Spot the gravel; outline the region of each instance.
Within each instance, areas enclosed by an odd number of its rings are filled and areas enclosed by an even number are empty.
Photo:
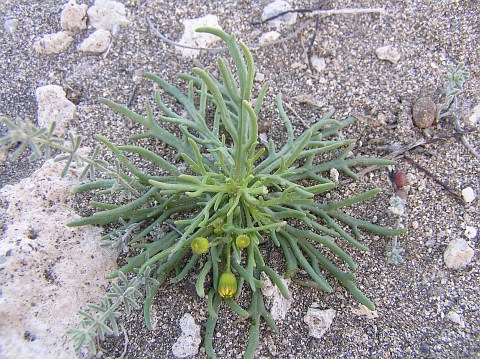
[[[424,146],[418,146],[400,156],[395,171],[403,170],[410,180],[403,224],[409,232],[397,240],[405,250],[405,262],[395,266],[387,264],[386,249],[389,239],[367,234],[363,240],[371,252],[349,251],[358,264],[356,284],[376,303],[378,318],[355,314],[359,306],[337,282],[335,292],[329,295],[290,283],[294,301],[285,320],[278,323],[279,333],[274,333],[262,323],[256,358],[331,358],[354,357],[411,358],[475,358],[480,356],[480,303],[477,298],[480,281],[479,238],[466,238],[465,229],[480,224],[479,198],[466,205],[461,199],[462,190],[469,187],[480,194],[480,167],[478,161],[453,135],[456,130],[452,119],[447,117],[422,131],[413,125],[412,106],[418,98],[428,97],[439,104],[445,73],[459,62],[465,63],[470,76],[459,99],[462,107],[461,123],[470,117],[474,108],[480,104],[480,17],[477,1],[390,0],[328,1],[326,8],[383,7],[388,15],[371,14],[324,17],[306,27],[293,39],[276,45],[254,49],[253,54],[258,70],[271,85],[261,119],[272,124],[266,133],[269,138],[281,139],[283,130],[272,99],[279,91],[299,116],[288,110],[298,133],[333,107],[337,118],[359,113],[359,121],[344,130],[344,136],[359,139],[353,154],[387,156],[395,144],[397,149],[421,141],[437,139]],[[128,135],[139,132],[140,128],[101,105],[97,98],[106,97],[143,113],[145,100],[152,100],[152,84],[138,75],[149,70],[179,85],[174,75],[200,64],[213,65],[216,54],[204,51],[198,59],[184,58],[169,44],[161,40],[147,27],[146,16],[166,37],[179,41],[183,30],[182,20],[214,14],[225,32],[233,32],[248,44],[257,43],[264,33],[276,30],[284,37],[296,30],[306,18],[298,13],[296,24],[275,28],[265,24],[257,24],[268,1],[230,1],[213,3],[209,1],[123,0],[130,24],[117,26],[108,56],[79,52],[76,47],[95,30],[91,27],[69,33],[73,40],[64,51],[50,55],[36,53],[32,45],[46,35],[61,32],[60,15],[64,6],[57,1],[5,0],[0,3],[0,115],[36,121],[37,111],[35,92],[39,86],[60,85],[76,103],[76,114],[69,127],[82,135],[86,146],[95,145],[94,134],[104,134],[115,143],[122,143]],[[146,330],[140,311],[122,319],[129,339],[125,358],[171,358],[173,345],[181,334],[179,322],[185,313],[190,313],[200,325],[207,319],[206,301],[197,297],[194,288],[195,278],[190,277],[178,286],[166,285],[154,301],[155,330]],[[388,200],[395,191],[386,168],[368,174],[331,195],[333,199],[348,196],[376,186],[383,191],[374,199],[351,210],[356,216],[390,226],[395,225],[396,218],[387,212]],[[248,336],[248,323],[226,309],[220,316],[215,344],[219,358],[241,358]],[[309,337],[303,318],[314,302],[321,309],[334,309],[336,315],[329,329],[320,340]],[[443,253],[451,240],[463,237],[476,254],[464,269],[455,270],[445,267]],[[36,165],[5,162],[0,167],[0,185],[15,183],[32,172]],[[124,351],[124,337],[107,339],[102,345],[106,356],[117,357]],[[379,59],[374,50],[389,44],[402,55],[396,64]],[[480,149],[479,122],[464,125],[469,142],[475,148]],[[294,9],[318,8],[318,1],[289,1]],[[310,69],[308,55],[324,59],[325,65],[321,72]],[[156,145],[158,152],[171,156],[167,146]],[[206,358],[203,343],[197,358]],[[90,7],[94,1],[77,1]],[[295,100],[302,98],[312,100],[306,103]]]

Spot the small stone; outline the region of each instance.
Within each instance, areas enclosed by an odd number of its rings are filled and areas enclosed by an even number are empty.
[[[208,14],[200,18],[183,20],[184,32],[179,42],[180,44],[195,47],[209,48],[220,40],[219,38],[211,34],[194,32],[198,27],[211,27],[222,30],[221,26],[219,24],[217,15]],[[177,49],[184,57],[194,57],[200,55],[200,50],[177,47]]]
[[[85,4],[78,5],[75,0],[70,0],[65,6],[64,10],[61,13],[61,26],[63,30],[71,31],[74,30],[82,30],[87,28],[87,17],[86,13],[87,9],[87,5]]]
[[[359,308],[356,308],[352,309],[352,313],[353,313],[359,316],[363,316],[367,319],[374,319],[379,317],[378,313],[376,310],[372,311],[365,306],[364,305],[360,305]]]
[[[265,78],[265,75],[263,73],[257,72],[255,75],[255,81],[258,82],[264,82]]]
[[[292,304],[293,300],[285,298],[281,293],[278,287],[272,283],[269,277],[262,272],[262,280],[264,284],[262,291],[263,295],[271,298],[271,305],[270,312],[273,320],[276,321],[285,319],[288,312]],[[290,280],[281,278],[281,280],[287,289],[290,282]]]
[[[331,168],[329,173],[330,179],[334,182],[338,182],[339,178],[340,175],[338,170],[335,168]]]
[[[394,176],[394,180],[395,186],[399,189],[403,188],[404,187],[408,184],[407,179],[406,173],[403,171],[397,171]]]
[[[123,4],[115,1],[107,0],[96,0],[94,6],[90,7],[87,11],[89,23],[91,25],[96,29],[102,29],[114,32],[118,26],[131,24],[127,17],[125,6]]]
[[[33,46],[36,52],[43,54],[55,54],[59,53],[67,48],[69,44],[73,41],[73,39],[68,32],[63,31],[56,33],[52,34],[48,34],[44,36],[39,40],[36,41]]]
[[[466,226],[465,232],[465,236],[470,239],[474,239],[477,235],[477,229],[474,227],[470,226]]]
[[[325,58],[321,57],[316,56],[318,55],[313,55],[310,60],[312,65],[317,72],[322,72],[326,67],[326,63]]]
[[[480,104],[476,105],[478,106],[475,106],[472,112],[468,119],[468,123],[474,127],[480,118]]]
[[[189,313],[185,313],[180,321],[180,325],[182,333],[175,343],[172,348],[172,352],[175,357],[183,358],[197,355],[201,341],[200,330],[200,326],[196,324],[194,319]]]
[[[76,106],[66,98],[66,94],[62,88],[62,87],[54,85],[47,85],[36,89],[36,98],[38,107],[37,112],[39,126],[48,128],[54,120],[56,122],[55,135],[61,135],[65,134],[68,127],[68,123],[73,119],[76,110]]]
[[[111,38],[111,34],[108,30],[100,29],[94,32],[88,37],[78,46],[78,50],[84,52],[98,53],[102,53],[106,51],[110,44]]]
[[[461,191],[462,197],[466,203],[470,203],[474,201],[476,198],[477,197],[472,187],[466,187]]]
[[[327,332],[331,325],[336,314],[336,311],[332,309],[323,310],[311,307],[309,308],[305,317],[304,318],[304,322],[308,325],[309,331],[309,336],[319,339]]]
[[[416,127],[423,129],[427,128],[432,125],[435,120],[437,108],[435,103],[431,99],[427,97],[422,97],[417,100],[414,105],[412,111],[413,121]]]
[[[449,311],[446,316],[446,318],[453,322],[453,323],[458,324],[461,328],[465,328],[465,323],[461,316],[457,313],[453,311]]]
[[[16,30],[18,26],[19,22],[18,19],[7,19],[4,23],[4,27],[5,31],[11,34],[13,34]]]
[[[376,55],[379,59],[388,61],[394,64],[395,64],[400,60],[401,56],[400,52],[397,49],[391,45],[387,45],[387,46],[380,47],[375,50]]]
[[[468,244],[466,240],[462,239],[453,239],[448,245],[444,253],[444,261],[447,268],[454,269],[460,269],[468,265],[471,261],[474,255],[474,251]]]
[[[262,43],[272,42],[278,39],[281,35],[276,31],[270,31],[261,35],[260,40],[259,38],[259,43],[264,44]]]
[[[291,5],[287,1],[281,0],[276,0],[265,7],[262,13],[261,19],[264,21],[274,16],[286,11],[292,10]],[[297,17],[297,13],[288,13],[281,16],[275,18],[269,21],[268,23],[273,26],[279,27],[283,24],[288,25],[292,25],[296,23]]]

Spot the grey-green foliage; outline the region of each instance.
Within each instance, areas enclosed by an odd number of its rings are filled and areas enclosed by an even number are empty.
[[[203,28],[197,31],[212,33],[225,41],[232,57],[233,68],[222,57],[217,60],[219,77],[198,68],[178,76],[187,82],[186,93],[152,73],[145,75],[163,90],[155,92],[154,101],[163,114],[154,116],[150,101],[146,102],[144,116],[104,98],[101,102],[146,128],[143,134],[132,136],[130,145],[115,145],[102,135],[95,136],[115,157],[115,163],[109,164],[101,160],[98,147],[90,157],[79,154],[80,138],[70,135],[70,144],[64,145],[52,136],[53,128],[48,131],[3,119],[11,132],[0,141],[6,145],[21,144],[14,153],[15,158],[29,146],[33,157],[49,156],[51,148],[65,153],[66,169],[74,162],[86,165],[83,175],[89,175],[90,181],[75,188],[72,193],[91,191],[114,195],[124,200],[123,204],[91,202],[99,211],[88,217],[71,222],[69,226],[121,224],[118,228],[105,235],[108,244],[120,249],[135,248],[137,255],[129,257],[126,265],[110,275],[120,280],[101,305],[91,305],[81,313],[84,317],[81,328],[73,331],[78,348],[85,344],[93,350],[95,338],[118,333],[117,312],[121,304],[126,311],[137,308],[141,295],[139,289],[146,286],[143,308],[146,325],[151,328],[150,309],[153,298],[168,277],[172,283],[178,283],[192,271],[198,273],[196,287],[199,296],[204,297],[208,292],[207,306],[210,315],[206,323],[205,345],[208,356],[214,357],[213,340],[219,312],[223,303],[241,316],[251,318],[251,327],[245,357],[253,357],[259,338],[260,319],[264,318],[275,331],[276,327],[264,303],[261,274],[268,275],[287,299],[291,295],[277,272],[278,266],[266,262],[263,250],[269,243],[282,253],[285,261],[282,277],[293,278],[300,268],[309,275],[298,282],[329,292],[333,291],[325,275],[336,278],[356,299],[372,310],[375,305],[354,285],[356,263],[340,246],[368,250],[359,240],[362,230],[385,235],[397,235],[403,231],[384,228],[346,214],[341,209],[374,197],[380,189],[374,189],[339,201],[327,202],[323,195],[338,185],[327,177],[332,168],[355,180],[355,167],[369,165],[391,165],[394,161],[372,158],[347,156],[354,147],[355,140],[338,138],[339,131],[353,122],[353,118],[337,121],[327,114],[299,136],[295,136],[292,124],[283,109],[281,95],[277,96],[276,104],[285,129],[286,142],[278,148],[271,140],[266,147],[259,147],[257,122],[268,87],[264,85],[257,95],[253,96],[254,65],[250,50],[235,38],[215,29]],[[168,144],[188,166],[188,174],[180,171],[175,164],[141,145],[142,138],[154,139]],[[138,168],[131,162],[134,156],[163,170],[166,175],[155,175]],[[244,288],[252,292],[250,305],[245,310],[236,301]],[[179,114],[166,105],[162,97],[172,95],[185,111]],[[205,237],[208,241],[206,250],[194,253],[191,248],[192,241],[204,242]],[[164,128],[162,122],[177,125],[181,138]],[[241,235],[249,236],[250,244],[245,248],[237,244],[236,238]],[[95,178],[95,170],[103,173],[102,178]],[[212,285],[205,289],[210,278]]]
[[[464,63],[460,63],[455,67],[450,69],[449,73],[447,73],[444,84],[444,87],[442,91],[443,101],[437,105],[437,121],[442,118],[450,115],[454,116],[458,116],[460,111],[461,107],[458,102],[458,96],[464,89],[464,83],[468,80],[469,74],[466,70]]]

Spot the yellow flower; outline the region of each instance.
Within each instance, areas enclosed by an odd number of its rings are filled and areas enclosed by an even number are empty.
[[[244,234],[240,234],[242,235],[237,236],[236,240],[236,244],[239,249],[243,249],[249,246],[251,241],[250,237]]]
[[[228,271],[221,274],[219,281],[218,288],[218,292],[222,298],[226,299],[234,296],[237,290],[237,283],[235,275],[232,272]]]
[[[203,237],[196,237],[191,243],[191,247],[193,252],[198,255],[199,255],[203,254],[207,252],[210,246],[210,244],[207,238]]]

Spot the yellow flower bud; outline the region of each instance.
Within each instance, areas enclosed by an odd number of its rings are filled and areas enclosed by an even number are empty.
[[[237,283],[235,275],[232,272],[228,271],[221,274],[219,281],[218,288],[218,292],[222,298],[226,299],[234,296],[237,290]]]
[[[196,237],[191,243],[191,247],[193,252],[198,255],[203,254],[207,252],[210,246],[210,244],[207,238],[203,237]]]
[[[242,235],[237,236],[236,240],[236,244],[239,249],[243,249],[249,246],[251,241],[250,237],[244,234],[240,234]]]

